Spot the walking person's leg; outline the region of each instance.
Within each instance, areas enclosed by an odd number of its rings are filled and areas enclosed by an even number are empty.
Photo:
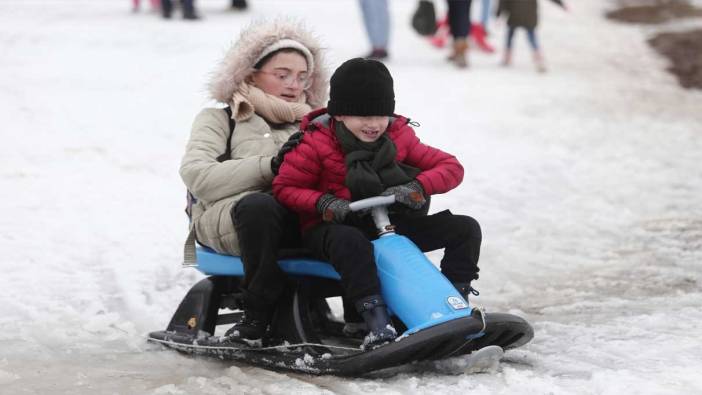
[[[362,12],[364,24],[372,49],[367,58],[382,59],[387,58],[388,54],[387,52],[388,48],[390,27],[390,19],[387,0],[359,0]]]
[[[196,0],[182,0],[183,14],[183,18],[187,20],[195,20],[200,19],[200,18],[195,9],[195,6],[194,1]]]
[[[451,54],[448,59],[460,68],[466,68],[468,64],[467,54],[468,50],[468,37],[470,29],[470,14],[471,0],[447,0],[448,10],[448,18],[450,29],[453,39],[453,46]]]
[[[491,0],[482,0],[481,3],[481,13],[480,22],[483,26],[487,34],[488,28],[489,20],[491,12]]]
[[[504,57],[502,63],[503,66],[510,66],[512,63],[513,49],[513,40],[516,29],[516,27],[508,27],[506,39],[505,50]]]
[[[531,49],[532,49],[534,63],[536,67],[538,72],[545,72],[546,68],[544,60],[536,34],[535,29],[527,29],[527,35]]]
[[[167,19],[170,19],[172,15],[173,8],[173,4],[172,0],[161,0],[161,8],[162,16]]]

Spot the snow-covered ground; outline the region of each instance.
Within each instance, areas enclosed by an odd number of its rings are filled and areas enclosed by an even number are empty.
[[[224,12],[227,0],[199,0],[204,22],[164,21],[149,13],[130,14],[128,1],[8,0],[0,1],[0,188],[2,195],[0,227],[0,394],[219,394],[224,393],[295,394],[496,394],[681,394],[702,393],[702,268],[702,92],[681,90],[644,39],[656,28],[614,24],[601,17],[611,3],[606,0],[572,2],[569,14],[543,1],[541,36],[551,71],[543,76],[534,72],[521,34],[514,69],[498,68],[498,57],[474,53],[470,71],[457,71],[444,61],[445,54],[434,49],[409,29],[409,18],[416,2],[392,0],[393,28],[390,67],[396,81],[397,111],[420,121],[420,138],[457,155],[466,167],[465,181],[458,189],[433,200],[433,210],[448,209],[477,217],[483,226],[484,239],[477,305],[522,315],[535,325],[536,337],[528,346],[508,352],[496,373],[461,375],[461,360],[421,365],[376,378],[353,379],[286,374],[185,356],[145,343],[145,333],[164,328],[179,301],[201,274],[178,267],[187,224],[183,212],[184,188],[176,172],[194,114],[208,104],[204,87],[209,72],[241,28],[255,18],[286,14],[306,19],[329,48],[329,67],[368,50],[356,0],[252,0],[253,9],[243,14]],[[504,25],[496,23],[492,29],[494,43],[502,42]],[[700,19],[684,24],[700,26]]]

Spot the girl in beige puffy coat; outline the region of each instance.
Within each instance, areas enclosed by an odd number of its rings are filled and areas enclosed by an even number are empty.
[[[326,101],[327,77],[318,41],[299,24],[287,20],[255,24],[245,30],[227,53],[210,81],[210,93],[219,102],[229,105],[235,125],[230,144],[231,154],[229,158],[223,158],[230,133],[230,118],[223,109],[206,108],[197,115],[180,169],[180,175],[196,201],[192,208],[191,226],[198,242],[222,254],[240,255],[244,266],[245,276],[241,284],[245,307],[244,317],[227,333],[232,339],[260,340],[269,323],[273,307],[282,292],[285,275],[276,264],[279,248],[299,246],[299,229],[296,216],[278,203],[271,194],[271,182],[283,156],[279,154],[284,143],[299,130],[299,122],[303,116]]]

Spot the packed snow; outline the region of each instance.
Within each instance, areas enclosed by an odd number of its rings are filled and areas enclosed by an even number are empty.
[[[702,92],[682,90],[665,70],[666,64],[644,41],[660,27],[614,24],[601,15],[615,3],[605,0],[572,1],[567,14],[544,0],[540,33],[550,72],[538,75],[531,64],[524,35],[518,34],[514,68],[499,68],[499,56],[471,52],[469,71],[459,71],[445,61],[446,51],[438,51],[410,30],[409,20],[416,1],[391,0],[393,25],[389,67],[396,81],[397,111],[421,123],[418,132],[423,141],[457,155],[467,170],[462,186],[432,200],[432,211],[447,209],[477,217],[484,230],[480,280],[473,284],[482,294],[472,301],[490,311],[510,312],[525,317],[535,328],[535,339],[525,347],[507,351],[499,366],[487,373],[467,374],[462,358],[408,366],[389,373],[356,379],[273,372],[241,364],[194,358],[144,342],[148,331],[164,329],[181,298],[202,275],[179,265],[188,222],[184,214],[185,191],[177,171],[194,115],[209,103],[205,87],[208,74],[240,30],[252,20],[285,14],[304,19],[327,46],[329,68],[369,50],[356,0],[251,0],[252,9],[244,13],[226,12],[227,0],[198,0],[203,21],[163,20],[151,12],[131,13],[129,1],[7,0],[0,2],[0,118],[3,124],[0,151],[0,187],[3,197],[0,225],[0,393],[7,394],[336,394],[382,393],[387,394],[702,394],[702,264]],[[493,22],[490,40],[500,48],[505,28],[502,22]],[[702,19],[684,20],[685,26],[701,26]],[[428,254],[437,263],[442,254]]]

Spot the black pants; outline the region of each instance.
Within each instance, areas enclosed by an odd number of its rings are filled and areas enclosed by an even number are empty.
[[[295,214],[278,203],[273,196],[263,193],[256,193],[243,197],[233,208],[231,214],[239,240],[241,251],[241,257],[245,274],[241,285],[247,307],[256,310],[266,310],[277,301],[285,287],[286,275],[278,265],[278,253],[281,248],[291,248],[300,247],[302,243],[299,228],[299,223]]]
[[[478,278],[478,262],[482,237],[480,227],[476,220],[468,216],[454,215],[448,210],[428,216],[402,215],[390,215],[391,222],[396,226],[396,232],[409,238],[424,252],[445,248],[444,256],[441,262],[441,272],[452,282],[469,282]],[[371,222],[366,219],[361,226],[357,220],[354,225],[325,223],[317,225],[304,234],[303,241],[318,259],[329,261],[339,273],[346,297],[351,301],[381,293],[373,252],[373,244],[369,241],[376,238],[375,229]]]
[[[470,34],[471,14],[471,8],[472,0],[447,0],[448,10],[448,20],[451,34],[455,38],[465,38]]]

